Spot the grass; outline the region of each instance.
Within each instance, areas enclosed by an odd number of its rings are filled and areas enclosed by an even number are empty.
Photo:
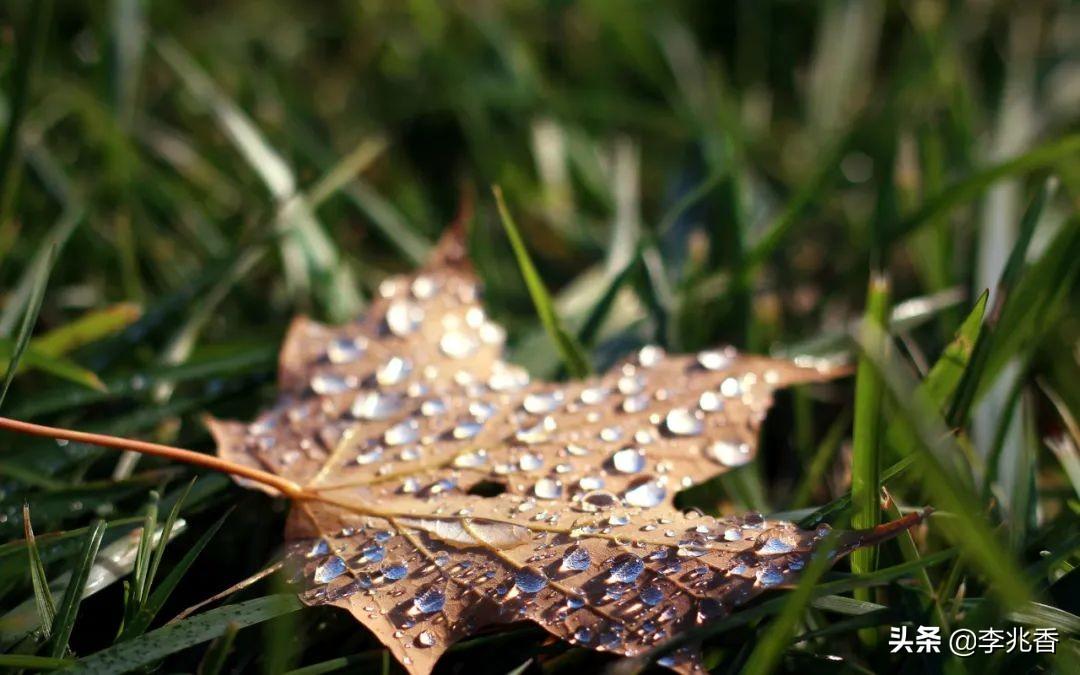
[[[334,322],[360,313],[383,278],[417,265],[467,194],[479,196],[470,244],[491,314],[509,328],[511,358],[539,376],[604,369],[639,345],[656,341],[676,352],[727,342],[757,352],[840,354],[859,364],[856,378],[779,396],[755,463],[682,494],[680,504],[719,514],[758,508],[808,524],[863,525],[928,505],[937,511],[908,538],[883,544],[790,593],[777,593],[679,638],[703,640],[712,672],[837,672],[837,654],[855,672],[1012,673],[1059,669],[1077,658],[1080,486],[1076,486],[1080,382],[1077,274],[1080,270],[1080,119],[1073,92],[1080,61],[1063,37],[1079,19],[1070,3],[828,2],[310,3],[67,2],[16,0],[0,9],[0,364],[4,416],[208,450],[203,414],[246,419],[273,401],[276,351],[289,319],[300,312]],[[136,463],[96,447],[4,435],[0,445],[0,668],[318,673],[400,668],[341,612],[301,607],[278,573],[176,623],[168,620],[274,562],[285,520],[279,504],[212,473],[145,457]],[[563,673],[607,667],[610,657],[547,641],[540,628],[524,627],[469,638],[444,655],[441,671]],[[1062,633],[1058,656],[1002,652],[970,659],[892,654],[884,637],[892,625],[968,628],[1051,625]],[[889,279],[890,306],[865,289],[878,272]]]

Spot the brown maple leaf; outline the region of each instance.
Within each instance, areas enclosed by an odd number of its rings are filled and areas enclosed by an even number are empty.
[[[251,424],[210,420],[220,459],[149,444],[69,432],[64,437],[164,455],[230,472],[243,484],[294,500],[286,530],[288,560],[296,565],[305,603],[341,606],[374,633],[411,674],[426,675],[450,644],[486,625],[532,620],[557,637],[585,647],[626,655],[642,654],[683,630],[724,615],[761,592],[793,583],[829,527],[807,530],[757,514],[720,518],[676,511],[671,500],[679,490],[752,460],[759,429],[776,387],[831,378],[841,371],[812,360],[793,362],[740,354],[727,347],[679,357],[649,346],[605,375],[571,383],[531,382],[525,370],[501,360],[505,332],[485,315],[460,230],[451,228],[426,267],[413,276],[384,281],[368,314],[352,324],[330,328],[301,317],[294,321],[280,354],[280,402]],[[918,521],[917,515],[869,531],[841,533],[835,555],[890,536]],[[664,664],[682,673],[700,669],[697,650],[685,647],[665,658]],[[3,426],[40,434],[42,427],[6,421]],[[500,494],[485,497],[469,491],[481,485]]]

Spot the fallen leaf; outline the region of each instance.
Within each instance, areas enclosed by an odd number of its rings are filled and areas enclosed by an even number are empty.
[[[642,654],[681,630],[723,616],[764,590],[793,584],[829,527],[807,530],[755,514],[722,518],[679,512],[671,503],[677,491],[752,460],[758,432],[777,387],[832,378],[842,371],[814,360],[787,361],[740,354],[730,347],[675,357],[652,345],[600,377],[567,383],[532,382],[525,370],[501,360],[506,333],[486,316],[460,231],[450,230],[420,273],[384,281],[368,314],[352,324],[331,328],[300,317],[293,324],[280,354],[280,402],[251,424],[209,420],[221,459],[282,478],[273,484],[241,476],[240,483],[295,500],[285,534],[306,603],[341,606],[371,630],[412,674],[425,675],[453,642],[488,624],[532,620],[557,637],[590,648],[626,655]],[[890,536],[918,521],[915,515],[870,531],[842,533],[837,555]],[[701,669],[697,650],[682,648],[663,663],[681,673]]]

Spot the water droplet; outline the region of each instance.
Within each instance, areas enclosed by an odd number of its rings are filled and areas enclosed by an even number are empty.
[[[380,562],[385,558],[386,550],[384,546],[376,543],[368,546],[361,551],[361,557],[364,562],[371,563],[376,563]]]
[[[651,584],[644,587],[641,591],[639,596],[642,602],[648,606],[653,607],[663,601],[664,597],[663,591],[656,584]]]
[[[515,434],[515,438],[520,442],[527,444],[533,444],[543,442],[549,439],[549,434],[547,429],[543,422],[529,427],[518,430]]]
[[[632,395],[640,393],[644,388],[645,381],[643,377],[639,375],[627,375],[620,378],[617,383],[617,387],[620,392],[625,395]]]
[[[413,333],[423,319],[424,314],[422,309],[411,302],[400,300],[391,303],[386,312],[385,319],[386,325],[392,333],[400,337],[404,337]]]
[[[639,350],[638,355],[638,361],[642,367],[650,368],[659,364],[663,359],[665,355],[665,351],[657,345],[647,345]]]
[[[572,610],[583,607],[585,603],[584,597],[575,593],[567,595],[566,604],[567,608]]]
[[[666,489],[660,481],[650,478],[643,478],[633,482],[624,494],[624,498],[629,505],[640,507],[647,508],[656,506],[663,502],[666,495]]]
[[[412,283],[410,288],[414,297],[423,300],[433,297],[438,288],[437,284],[431,277],[424,275],[420,275],[415,278]]]
[[[545,499],[557,499],[561,497],[563,490],[562,482],[555,479],[545,477],[538,480],[534,486],[533,491],[538,498]]]
[[[531,566],[526,566],[517,571],[515,575],[515,586],[523,592],[531,594],[539,591],[548,585],[548,578],[538,569]]]
[[[393,446],[402,445],[415,442],[419,437],[419,427],[415,420],[409,419],[394,425],[385,431],[384,436],[384,442],[388,445]]]
[[[612,526],[620,526],[627,525],[630,521],[630,517],[625,513],[611,514],[607,520],[608,524]]]
[[[683,408],[676,408],[669,411],[665,419],[665,427],[671,434],[679,436],[692,436],[700,434],[703,429],[703,422],[687,409]]]
[[[578,485],[582,490],[591,491],[602,489],[605,483],[603,477],[597,476],[585,476],[578,480]]]
[[[462,468],[477,468],[487,463],[488,459],[487,451],[483,449],[476,450],[467,452],[456,456],[453,463],[455,467]]]
[[[379,446],[373,446],[373,447],[361,450],[356,457],[356,464],[365,465],[373,463],[379,460],[383,455],[383,448]]]
[[[539,469],[543,466],[544,462],[543,458],[538,454],[530,453],[526,453],[521,455],[518,461],[519,467],[524,471],[534,471]]]
[[[400,488],[400,492],[404,494],[414,494],[419,491],[421,485],[418,479],[414,477],[408,477],[403,482]]]
[[[713,391],[705,391],[700,396],[698,405],[701,410],[707,412],[718,412],[724,409],[724,402],[720,395]]]
[[[701,351],[697,356],[698,363],[705,369],[714,371],[728,368],[731,362],[731,357],[727,354],[721,351],[715,350]]]
[[[310,550],[306,553],[306,557],[311,558],[322,556],[328,554],[330,550],[328,543],[323,539],[318,539],[312,546]]]
[[[580,457],[581,456],[586,456],[590,453],[587,448],[574,444],[570,444],[566,446],[567,452],[571,455]]]
[[[765,541],[760,544],[756,550],[757,554],[765,556],[786,554],[794,550],[794,546],[790,543],[776,537],[768,537]]]
[[[522,404],[523,409],[530,414],[541,415],[552,413],[559,408],[563,399],[561,392],[538,392],[527,395]]]
[[[472,438],[479,434],[483,428],[483,423],[473,420],[468,420],[460,423],[453,429],[452,436],[456,439],[462,440]]]
[[[759,584],[765,587],[770,587],[775,586],[783,582],[784,577],[781,571],[777,568],[770,565],[758,570],[756,577]]]
[[[477,339],[471,335],[458,331],[448,331],[440,338],[439,345],[440,351],[445,355],[454,359],[463,359],[472,356],[479,349],[479,343]]]
[[[338,556],[331,556],[317,566],[314,575],[314,582],[322,584],[327,583],[346,572],[346,565],[344,560]]]
[[[410,361],[401,357],[393,356],[376,371],[376,379],[379,384],[385,386],[391,386],[401,383],[412,371],[412,365]]]
[[[721,382],[720,389],[720,394],[726,398],[733,398],[741,394],[741,386],[738,380],[733,377],[728,377]]]
[[[359,338],[338,338],[331,341],[327,348],[327,359],[330,363],[337,364],[341,364],[354,362],[362,356],[366,350],[366,340]]]
[[[368,420],[383,420],[389,418],[400,410],[402,405],[400,396],[392,394],[384,394],[377,392],[367,392],[357,396],[351,407],[351,414],[356,418]]]
[[[600,439],[606,442],[615,442],[621,440],[623,436],[623,432],[621,428],[612,426],[613,427],[606,427],[601,430],[599,434]]]
[[[604,401],[607,397],[609,392],[606,388],[600,387],[590,387],[582,390],[579,395],[579,400],[586,405],[595,405]]]
[[[417,644],[422,647],[430,647],[436,645],[436,639],[433,633],[429,631],[423,631],[418,634],[416,640]]]
[[[637,473],[644,469],[645,465],[645,459],[644,454],[640,449],[631,447],[620,450],[613,454],[611,458],[612,465],[614,469],[622,473],[629,474]]]
[[[408,566],[403,562],[390,562],[382,567],[382,572],[385,578],[391,581],[396,581],[405,577],[408,572]]]
[[[648,406],[649,398],[648,394],[639,394],[633,396],[627,397],[623,402],[621,406],[622,411],[630,414],[639,413],[645,410]]]
[[[590,628],[582,626],[576,630],[573,635],[573,639],[578,643],[587,644],[591,642],[593,638],[593,632]]]
[[[608,580],[610,582],[627,583],[631,583],[635,581],[645,569],[645,565],[641,558],[632,553],[625,553],[616,557],[613,562]]]
[[[441,611],[445,604],[445,595],[443,591],[436,587],[431,587],[414,597],[413,603],[416,610],[425,614],[429,614]]]
[[[587,549],[578,546],[573,546],[564,553],[562,560],[561,567],[566,570],[581,571],[588,569],[591,563],[591,557]]]
[[[740,466],[749,462],[752,457],[750,450],[750,446],[746,443],[720,440],[712,443],[706,449],[706,453],[709,458],[725,466],[732,467]]]
[[[320,395],[329,395],[341,393],[349,389],[349,381],[340,376],[332,374],[321,373],[314,376],[310,381],[310,385],[313,392]]]
[[[431,417],[445,413],[447,409],[446,403],[440,399],[431,399],[423,402],[420,409],[421,414],[426,417]]]
[[[721,602],[713,598],[704,598],[699,603],[697,617],[698,621],[702,623],[709,621],[723,615],[725,612]]]

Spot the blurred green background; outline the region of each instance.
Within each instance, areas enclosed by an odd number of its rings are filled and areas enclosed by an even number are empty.
[[[964,559],[933,570],[923,586],[859,595],[857,609],[810,609],[801,630],[833,630],[783,647],[779,668],[793,670],[1000,672],[1062,665],[1032,655],[898,660],[866,625],[1000,620],[1033,597],[1065,636],[1077,629],[1080,359],[1076,272],[1080,258],[1080,4],[1061,1],[549,1],[222,2],[7,0],[0,8],[0,333],[6,361],[22,356],[1,414],[207,449],[201,414],[246,418],[272,401],[276,350],[289,318],[298,312],[337,322],[357,316],[383,277],[415,267],[464,202],[476,205],[470,239],[491,312],[510,328],[511,357],[541,377],[564,377],[563,356],[542,327],[495,208],[490,187],[500,185],[560,316],[597,370],[647,341],[681,352],[719,343],[775,354],[858,352],[849,331],[863,312],[871,270],[891,279],[894,380],[872,377],[785,395],[767,425],[758,463],[694,490],[683,502],[712,512],[754,509],[803,517],[873,471],[920,450],[947,468],[907,472],[891,485],[901,506],[931,504],[989,528],[967,540]],[[42,569],[50,579],[73,567],[93,517],[109,519],[103,552],[140,524],[151,489],[162,493],[162,521],[193,471],[86,447],[4,437],[0,466],[0,593],[7,611],[0,629],[8,653],[46,653],[44,636],[23,637],[36,624],[21,509],[29,501],[34,526],[41,537]],[[188,526],[163,556],[161,577],[232,503],[237,507],[166,603],[156,623],[268,565],[279,543],[284,506],[206,474],[180,511]],[[277,672],[355,653],[338,668],[379,667],[376,641],[335,613],[305,609],[239,633],[224,668]],[[506,672],[533,658],[527,671],[574,670],[605,658],[543,641],[541,631],[526,628],[448,656],[443,671]],[[114,583],[85,601],[70,642],[79,657],[110,647],[131,601]],[[739,671],[770,624],[764,621],[711,639],[708,662],[719,672]],[[182,645],[136,664],[209,672],[228,644]],[[957,366],[948,383],[929,386],[932,420],[907,405],[914,384],[936,362]],[[998,285],[979,335],[980,308],[951,361],[937,361],[982,292]],[[933,524],[917,536],[924,555],[957,543]],[[880,551],[879,567],[914,558],[892,543]],[[877,420],[874,388],[886,390],[880,433],[856,407]],[[1025,568],[1015,593],[998,586]],[[1076,657],[1076,642],[1063,640],[1064,659]],[[475,648],[501,639],[499,654]]]

